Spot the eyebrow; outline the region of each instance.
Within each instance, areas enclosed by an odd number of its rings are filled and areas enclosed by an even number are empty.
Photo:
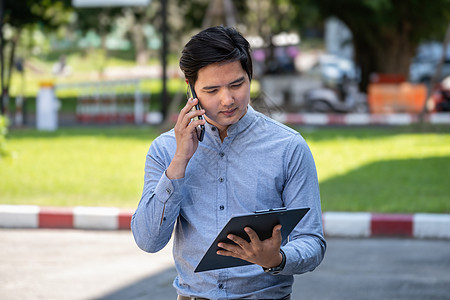
[[[225,85],[231,85],[242,82],[245,80],[245,76],[243,76],[239,78]],[[205,90],[210,90],[215,89],[221,87],[220,85],[216,86],[206,86],[201,89]]]

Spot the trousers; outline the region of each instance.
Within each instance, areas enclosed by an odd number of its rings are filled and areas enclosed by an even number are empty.
[[[192,297],[189,297],[178,295],[178,296],[177,300],[211,300],[207,298]],[[263,300],[290,300],[291,298],[290,294],[282,298],[278,299],[260,299]],[[235,299],[238,300],[240,299]]]

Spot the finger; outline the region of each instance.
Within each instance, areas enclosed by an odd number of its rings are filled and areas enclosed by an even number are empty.
[[[190,124],[195,121],[199,121],[200,119],[199,117],[205,114],[205,110],[203,109],[198,109],[200,110],[194,109],[194,106],[193,106],[190,111],[186,113],[184,121],[189,123],[187,124]],[[195,123],[195,127],[196,126],[206,123],[206,120],[201,120],[201,122],[199,122]]]
[[[193,135],[197,136],[197,134],[196,130],[200,130],[198,128],[199,125],[203,125],[207,122],[204,119],[202,120],[195,119],[191,121],[190,122],[187,126],[187,131],[191,132]]]
[[[248,236],[249,236],[251,244],[252,243],[256,243],[261,242],[260,238],[259,237],[255,231],[251,228],[249,227],[245,227],[244,229]]]
[[[226,256],[237,257],[239,256],[234,253],[229,251],[222,250],[218,250],[216,253],[219,255]]]
[[[243,248],[247,246],[248,244],[248,242],[244,239],[238,236],[231,234],[230,234],[226,237],[229,239],[238,245],[239,245],[240,248]]]
[[[240,247],[232,244],[220,242],[218,245],[218,247],[231,252],[236,252],[239,248]]]
[[[186,103],[185,107],[183,107],[182,111],[184,110],[185,113],[189,112],[192,108],[194,106],[198,103],[198,99],[196,98],[189,98],[187,102]]]
[[[195,113],[191,112],[192,107],[193,107],[197,104],[198,100],[198,99],[189,98],[185,105],[181,110],[178,116],[177,121],[179,124],[185,123],[185,125],[186,127],[188,123],[189,125],[190,120],[194,115],[195,117]],[[185,117],[189,114],[193,115],[192,116],[187,118]]]
[[[204,125],[207,121],[204,119],[198,119],[194,118],[203,114],[206,112],[204,110],[200,110],[198,111],[194,111],[190,112],[183,116],[180,114],[178,118],[177,124],[175,125],[175,129],[179,132],[182,130],[187,129],[188,132],[190,132],[194,133],[195,128],[200,125]]]

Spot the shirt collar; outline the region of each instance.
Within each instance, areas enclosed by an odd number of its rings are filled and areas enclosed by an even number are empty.
[[[227,130],[227,135],[228,137],[237,135],[245,130],[253,123],[256,118],[256,112],[249,104],[247,107],[247,111],[243,117],[236,123],[229,126]],[[216,127],[211,124],[207,122],[206,125],[205,123],[207,135],[211,134],[211,136],[217,135],[218,138],[218,132]]]
[[[228,136],[233,136],[238,134],[242,132],[248,128],[254,121],[256,117],[256,113],[254,109],[249,105],[248,105],[246,114],[236,123],[229,126],[228,129]]]

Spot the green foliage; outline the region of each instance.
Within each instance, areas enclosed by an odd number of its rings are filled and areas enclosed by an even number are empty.
[[[435,37],[441,40],[445,32],[447,23],[450,18],[450,0],[439,0],[428,2],[417,0],[406,0],[402,1],[386,0],[367,0],[363,1],[345,0],[336,1],[330,0],[318,0],[313,2],[307,1],[300,1],[299,5],[307,3],[310,5],[315,5],[319,8],[320,14],[323,18],[334,16],[338,17],[346,23],[354,33],[359,32],[368,35],[374,35],[378,36],[383,32],[390,32],[394,33],[402,30],[401,26],[407,26],[412,38],[416,41]],[[293,4],[298,1],[291,0]]]
[[[7,148],[6,141],[6,137],[8,125],[8,120],[5,116],[1,115],[0,116],[0,164],[2,159],[3,158],[8,157],[10,154],[9,150]]]
[[[77,8],[76,12],[78,16],[77,21],[77,28],[84,32],[86,32],[92,29],[96,29],[101,34],[105,34],[111,30],[114,24],[114,20],[119,16],[123,15],[123,9],[120,7],[90,7],[88,8]]]
[[[26,0],[22,1],[10,0],[4,0],[4,22],[9,24],[12,26],[17,28],[38,23],[42,26],[56,27],[63,23],[68,22],[70,17],[71,5],[71,0]]]

